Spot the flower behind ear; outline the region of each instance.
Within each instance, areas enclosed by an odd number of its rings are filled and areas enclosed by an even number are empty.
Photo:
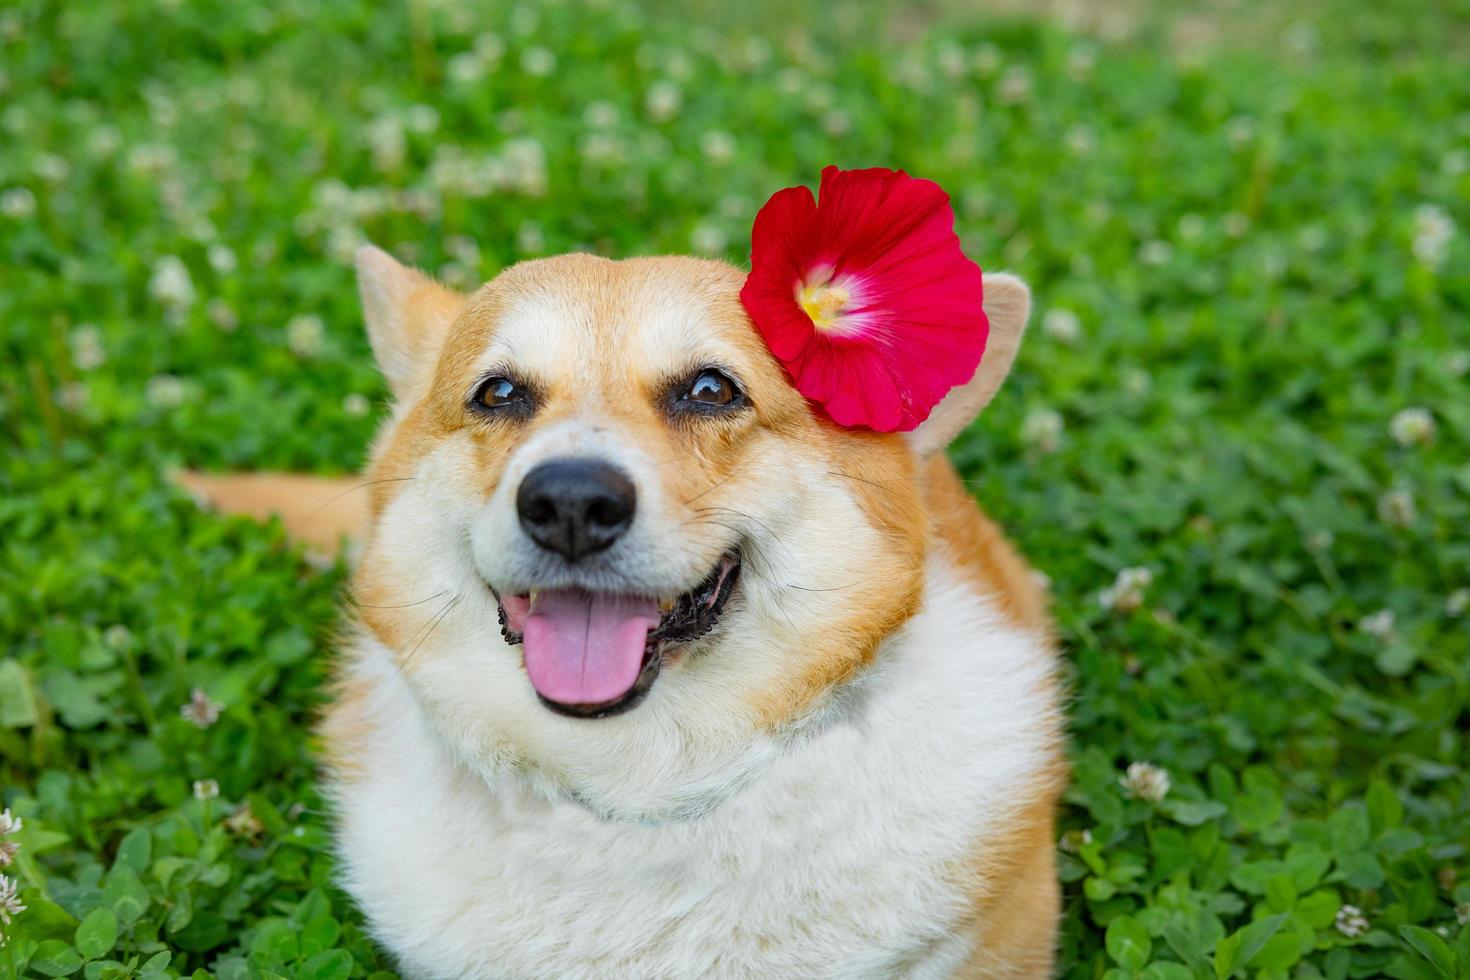
[[[936,183],[884,168],[843,171],[829,166],[822,171],[819,200],[805,187],[788,188],[773,195],[757,216],[752,233],[752,270],[741,292],[742,302],[772,352],[788,371],[797,389],[840,425],[886,432],[914,430],[953,387],[969,382],[982,358],[988,333],[980,268],[962,253],[948,196]]]

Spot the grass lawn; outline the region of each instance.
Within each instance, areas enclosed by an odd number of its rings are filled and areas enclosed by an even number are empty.
[[[1032,281],[1036,323],[1008,387],[954,451],[976,494],[1051,580],[1071,684],[1074,779],[1062,820],[1065,977],[1470,977],[1470,102],[1466,2],[1311,2],[1302,21],[1255,0],[1230,8],[1233,26],[1200,45],[1190,23],[1156,26],[1144,12],[1098,29],[1033,20],[973,20],[940,4],[897,19],[850,7],[767,32],[714,20],[697,30],[622,0],[487,4],[433,3],[23,0],[0,8],[0,804],[25,822],[0,855],[25,912],[0,915],[0,977],[390,977],[392,969],[333,880],[330,826],[305,732],[318,705],[344,568],[309,563],[278,529],[201,514],[160,476],[171,465],[349,472],[359,464],[386,397],[368,356],[347,258],[367,238],[463,287],[522,257],[586,248],[612,255],[694,251],[745,260],[752,215],[774,189],[815,179],[822,164],[901,166],[950,188],[970,254]]]

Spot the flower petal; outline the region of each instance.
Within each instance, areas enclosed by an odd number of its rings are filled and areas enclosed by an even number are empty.
[[[741,293],[742,302],[773,353],[787,369],[797,389],[841,425],[887,431],[912,429],[922,422],[950,389],[971,379],[984,353],[989,327],[982,305],[983,277],[980,268],[962,253],[948,196],[937,184],[885,168],[844,171],[830,166],[823,170],[818,200],[801,186],[780,191],[760,210],[752,234],[752,270]],[[834,332],[819,330],[797,300],[799,290],[828,280],[847,289],[849,303],[823,324]]]

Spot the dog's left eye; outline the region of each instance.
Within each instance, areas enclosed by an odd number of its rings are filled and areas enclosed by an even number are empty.
[[[480,384],[473,397],[474,404],[482,409],[521,411],[530,407],[530,392],[522,385],[509,378],[497,376],[486,379]]]
[[[708,411],[737,407],[742,404],[744,396],[739,387],[727,374],[715,369],[705,369],[696,375],[677,396],[676,406],[697,411]]]

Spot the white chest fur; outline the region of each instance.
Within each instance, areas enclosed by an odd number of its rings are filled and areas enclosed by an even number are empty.
[[[879,664],[831,724],[791,742],[767,770],[731,800],[700,818],[651,826],[601,821],[573,802],[551,802],[518,784],[492,786],[458,768],[431,733],[416,702],[388,665],[388,652],[368,642],[351,652],[356,673],[377,683],[373,731],[357,777],[336,786],[348,886],[408,975],[427,978],[728,977],[842,977],[944,976],[968,950],[953,934],[976,885],[957,881],[956,868],[983,849],[1029,799],[1053,752],[1057,708],[1050,683],[1051,657],[1042,638],[1010,628],[945,567],[930,570],[923,611],[879,653]]]

